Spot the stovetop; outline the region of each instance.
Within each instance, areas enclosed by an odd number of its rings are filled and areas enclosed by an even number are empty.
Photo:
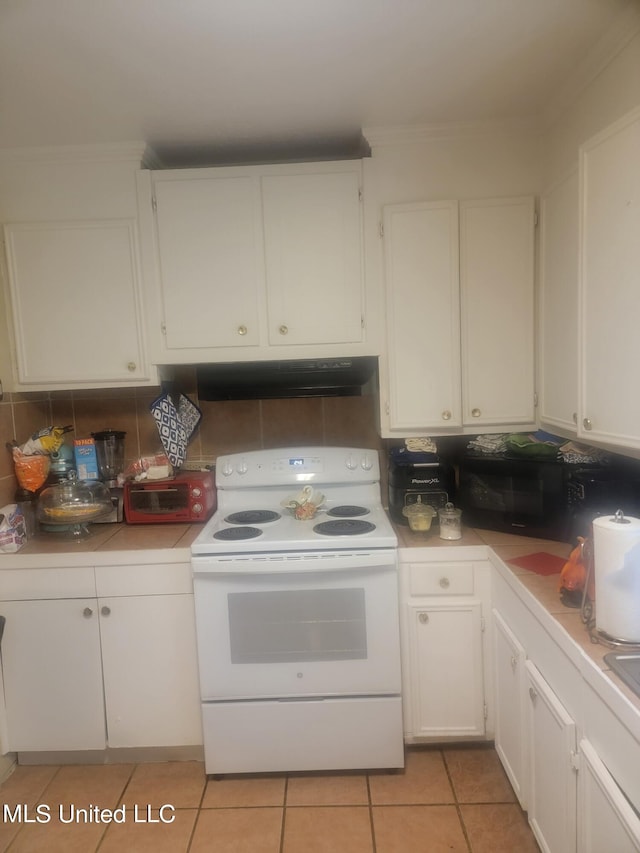
[[[381,503],[378,456],[375,451],[350,448],[288,448],[219,457],[216,468],[216,481],[218,488],[218,509],[192,544],[192,554],[197,555],[314,551],[392,548],[397,546],[397,537]],[[308,484],[325,497],[313,518],[301,520],[283,505]]]

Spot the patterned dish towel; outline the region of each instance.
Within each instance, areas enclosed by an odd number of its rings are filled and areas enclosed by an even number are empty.
[[[150,404],[150,410],[155,420],[164,450],[173,468],[180,468],[186,459],[188,443],[200,421],[202,415],[197,406],[184,395],[180,395],[177,409],[169,394],[165,392]]]

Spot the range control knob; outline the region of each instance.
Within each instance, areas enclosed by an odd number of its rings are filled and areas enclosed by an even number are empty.
[[[361,462],[361,467],[366,471],[370,471],[373,466],[373,460],[369,456],[365,455]]]
[[[194,513],[198,515],[202,513],[203,509],[203,505],[201,503],[197,502],[192,505],[192,509]]]
[[[233,472],[233,466],[229,461],[225,461],[222,465],[220,469],[223,476],[230,476]]]
[[[351,453],[347,458],[346,463],[346,465],[347,469],[351,470],[355,470],[358,466],[358,462],[357,461]]]
[[[238,465],[237,470],[238,474],[242,475],[246,474],[248,470],[248,466],[246,462],[247,461],[242,460]]]
[[[194,486],[192,489],[192,496],[196,498],[198,498],[202,496],[202,488],[199,486]]]

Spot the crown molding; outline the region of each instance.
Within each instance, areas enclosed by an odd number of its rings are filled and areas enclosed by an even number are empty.
[[[143,142],[120,142],[115,143],[88,145],[70,145],[0,149],[0,160],[5,162],[64,163],[92,162],[96,163],[132,161],[138,168],[142,164],[146,165],[150,163],[156,164],[160,162],[154,152]]]
[[[583,59],[575,68],[570,76],[556,91],[544,110],[542,118],[547,127],[555,123],[582,93],[606,68],[629,43],[640,34],[640,7],[635,0],[630,0],[629,4],[616,18],[610,26]]]
[[[396,126],[364,127],[361,133],[372,148],[395,145],[419,144],[438,139],[446,139],[509,136],[527,134],[538,134],[541,130],[539,117],[529,117],[519,119],[467,122],[436,123],[411,126]]]

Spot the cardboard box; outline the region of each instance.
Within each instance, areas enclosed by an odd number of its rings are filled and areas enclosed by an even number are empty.
[[[99,472],[94,438],[74,439],[74,456],[78,479],[83,480],[95,480],[99,479]]]

